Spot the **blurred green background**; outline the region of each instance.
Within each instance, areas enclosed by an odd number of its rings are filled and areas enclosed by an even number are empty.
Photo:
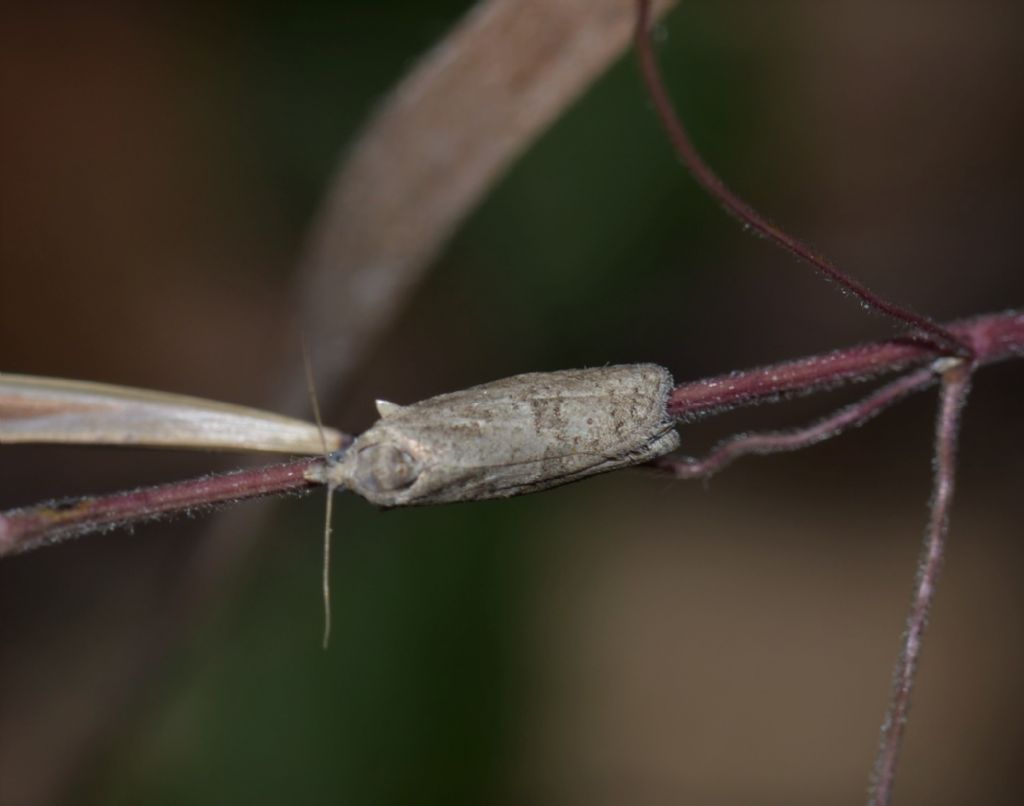
[[[336,508],[333,646],[319,650],[320,496],[282,503],[268,516],[227,521],[259,547],[226,576],[217,559],[219,532],[203,517],[85,539],[0,563],[0,804],[842,803],[861,800],[909,592],[929,487],[931,396],[909,401],[860,432],[794,456],[749,460],[703,486],[626,472],[520,500],[384,513],[343,497]],[[375,103],[473,3],[8,3],[0,14],[0,369],[145,386],[259,406],[271,398],[276,367],[302,358],[288,290],[304,238],[330,174]],[[700,148],[736,191],[882,293],[942,319],[1008,308],[1021,303],[1024,11],[1018,3],[888,0],[687,1],[657,31],[666,78]],[[684,380],[824,350],[891,332],[773,248],[747,236],[695,188],[670,155],[628,57],[614,67],[526,154],[460,231],[357,378],[332,423],[354,432],[371,422],[374,397],[406,402],[520,371],[656,360]],[[1019,803],[1024,704],[1018,688],[1024,665],[1020,483],[1024,474],[1021,367],[1011,363],[980,374],[966,424],[949,562],[928,640],[897,803]],[[231,459],[191,454],[11,447],[0,455],[0,506],[176,479],[230,466]],[[683,431],[684,450],[697,453],[736,428],[803,423],[850,393],[725,416]]]

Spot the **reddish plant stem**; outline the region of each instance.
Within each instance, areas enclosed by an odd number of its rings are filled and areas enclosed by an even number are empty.
[[[970,345],[931,319],[888,301],[869,289],[805,243],[774,225],[738,196],[732,192],[700,155],[675,110],[658,68],[649,34],[651,5],[650,0],[637,0],[638,4],[635,44],[642,76],[657,113],[677,154],[698,183],[731,214],[744,224],[809,264],[828,279],[855,296],[866,305],[922,333],[927,341],[937,353],[972,357]]]
[[[104,496],[82,498],[58,504],[50,503],[0,512],[0,556],[20,552],[67,537],[128,525],[170,514],[273,494],[304,491],[317,483],[305,480],[302,472],[322,459],[303,459],[294,462]],[[679,385],[672,391],[667,406],[669,413],[682,420],[691,420],[714,412],[836,386],[934,361],[931,349],[913,341],[890,341],[860,346],[794,361]],[[1009,311],[951,323],[948,328],[972,346],[978,357],[976,366],[1024,355],[1024,312]]]
[[[323,458],[305,459],[253,469],[213,475],[103,496],[88,497],[50,502],[0,513],[0,556],[26,551],[70,537],[127,526],[171,514],[189,513],[196,510],[274,494],[303,493],[320,485],[304,478],[305,471]]]
[[[756,369],[740,371],[678,385],[671,394],[667,406],[669,413],[683,420],[688,421],[724,410],[795,394],[804,394],[850,382],[864,381],[879,375],[895,372],[933,360],[935,353],[927,346],[911,340],[895,339],[841,350]],[[948,330],[972,349],[978,365],[991,363],[1024,353],[1024,312],[1009,311],[954,322],[946,326]]]
[[[766,454],[799,450],[835,436],[850,428],[862,425],[892,405],[913,393],[925,389],[937,381],[936,372],[929,366],[907,374],[877,390],[872,394],[829,415],[806,427],[785,431],[738,434],[720,443],[706,456],[700,459],[689,457],[662,457],[651,463],[654,468],[671,473],[678,479],[707,478],[742,456],[754,454]]]
[[[882,725],[880,745],[874,768],[868,803],[872,806],[884,806],[890,803],[899,754],[905,730],[915,675],[920,656],[922,639],[926,627],[942,565],[955,481],[956,451],[961,414],[969,390],[972,367],[965,363],[944,372],[940,408],[937,422],[934,465],[934,490],[930,508],[930,516],[918,569],[916,584],[900,654],[895,667],[889,705]]]

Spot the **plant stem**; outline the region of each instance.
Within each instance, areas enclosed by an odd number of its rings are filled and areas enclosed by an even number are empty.
[[[668,401],[668,412],[677,418],[688,421],[736,407],[777,399],[782,396],[805,394],[850,382],[857,382],[899,371],[934,360],[934,350],[918,341],[907,339],[895,339],[854,347],[755,369],[733,372],[728,374],[677,385]],[[1024,311],[1007,311],[953,322],[945,326],[948,330],[971,347],[976,356],[976,367],[1024,354]]]
[[[760,455],[799,450],[838,435],[848,429],[862,425],[892,405],[911,394],[933,385],[938,379],[936,372],[929,366],[911,372],[884,386],[865,398],[849,405],[805,427],[783,431],[745,433],[733,436],[720,443],[704,458],[667,456],[656,460],[650,464],[657,469],[671,473],[678,479],[708,478],[741,456],[756,454]]]
[[[0,556],[22,552],[68,538],[125,526],[174,514],[183,514],[263,496],[291,493],[302,494],[320,485],[304,478],[304,472],[323,458],[305,458],[291,462],[221,474],[213,474],[189,480],[101,496],[53,501],[0,513]]]
[[[887,300],[872,291],[807,244],[773,224],[732,191],[701,157],[673,106],[655,59],[649,31],[651,6],[650,0],[638,0],[635,45],[643,79],[660,120],[676,153],[698,183],[731,214],[747,227],[764,236],[805,262],[830,281],[853,295],[865,305],[920,332],[937,353],[972,357],[971,347],[955,333],[926,317]]]
[[[942,565],[954,488],[956,448],[961,414],[970,386],[971,366],[962,364],[944,373],[939,414],[937,419],[934,467],[934,490],[930,508],[930,516],[918,569],[917,580],[900,654],[895,667],[889,705],[882,724],[880,745],[873,772],[868,806],[885,806],[890,803],[897,766],[908,714],[916,669],[920,658],[922,637],[926,627]]]
[[[168,515],[269,495],[302,492],[320,483],[305,479],[304,471],[324,460],[307,458],[294,462],[185,481],[104,496],[86,497],[63,502],[49,502],[0,513],[0,556],[22,552],[68,537],[106,530]],[[910,340],[890,340],[678,385],[669,396],[667,412],[684,422],[739,406],[783,399],[788,395],[805,394],[919,366],[935,360],[930,346]],[[1024,355],[1024,312],[1009,311],[950,323],[947,328],[971,345],[977,356],[976,366]]]

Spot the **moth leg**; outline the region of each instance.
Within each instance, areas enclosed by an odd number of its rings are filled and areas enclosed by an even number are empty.
[[[864,399],[848,405],[808,426],[791,430],[736,434],[721,442],[704,457],[667,456],[656,459],[649,466],[672,474],[678,479],[708,478],[742,455],[767,454],[799,450],[835,436],[850,428],[860,426],[896,402],[935,383],[938,379],[936,366],[929,366],[909,373],[883,386]]]
[[[322,583],[323,604],[324,612],[324,625],[322,641],[322,646],[324,650],[328,649],[331,627],[330,571],[331,526],[335,486],[328,484],[326,488],[326,499],[324,521]]]
[[[331,525],[334,493],[338,485],[326,475],[332,462],[321,415],[312,367],[311,355],[304,336],[301,341],[304,370],[307,389],[317,428],[319,432],[324,462],[324,478],[316,478],[316,474],[307,471],[306,478],[323,481],[326,488],[326,498],[323,543],[322,593],[323,598],[324,624],[322,646],[324,650],[328,649],[331,626],[330,567]]]
[[[337,469],[345,452],[342,450],[326,456],[323,461],[310,466],[303,475],[306,480],[316,482],[324,485],[326,492],[323,540],[323,562],[321,583],[322,587],[324,625],[322,643],[324,650],[328,648],[331,629],[331,605],[330,572],[333,503],[336,491],[348,489]]]

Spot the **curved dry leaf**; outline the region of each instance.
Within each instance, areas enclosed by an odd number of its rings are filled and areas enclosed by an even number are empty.
[[[378,335],[385,330],[436,254],[512,163],[629,45],[637,14],[633,0],[494,0],[478,4],[413,70],[379,107],[335,175],[313,231],[300,282],[300,320],[317,352],[314,375],[327,390],[324,398],[331,403]],[[653,12],[659,16],[675,4],[673,0],[656,1]],[[304,387],[296,373],[284,387],[296,394]]]
[[[323,452],[325,440],[330,451],[340,447],[341,434],[325,427],[322,441],[317,425],[263,411],[199,398],[115,385],[34,376],[0,373],[0,444],[39,443],[106,445],[315,454]]]

